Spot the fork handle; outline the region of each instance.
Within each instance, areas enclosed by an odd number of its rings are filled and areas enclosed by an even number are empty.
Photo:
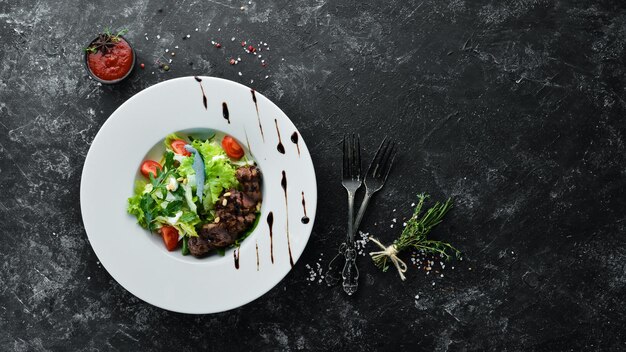
[[[353,246],[354,242],[354,207],[355,193],[353,192],[349,192],[348,195],[348,227],[346,243],[349,245],[347,246]]]
[[[355,220],[354,223],[354,229],[353,227],[354,232],[358,231],[361,222],[363,218],[365,212],[367,208],[369,202],[373,194],[374,193],[366,192],[363,199],[360,207]]]
[[[359,272],[356,263],[356,251],[353,246],[347,248],[344,253],[346,258],[346,262],[342,271],[343,284],[342,282],[343,289],[348,295],[352,295],[357,291],[358,287]]]

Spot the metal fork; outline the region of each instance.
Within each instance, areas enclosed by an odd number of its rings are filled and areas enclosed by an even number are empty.
[[[397,151],[397,147],[395,142],[388,140],[386,136],[381,143],[371,163],[365,176],[364,183],[366,188],[366,192],[356,217],[354,224],[355,231],[357,231],[359,227],[367,207],[372,196],[384,186],[396,156]]]
[[[347,191],[348,199],[348,229],[346,237],[346,244],[344,253],[346,260],[342,273],[344,291],[349,295],[353,294],[357,290],[359,273],[356,264],[356,253],[354,235],[355,235],[354,224],[354,202],[356,191],[362,186],[361,169],[360,140],[358,135],[352,134],[347,143],[344,136],[343,151],[343,172],[342,184]]]
[[[357,231],[361,222],[367,207],[372,196],[383,187],[390,171],[397,152],[396,144],[390,141],[385,137],[378,148],[365,176],[366,193],[359,210],[353,227],[355,232]],[[341,255],[345,255],[347,247],[345,242],[340,245],[338,254],[333,258],[329,264],[327,273],[325,279],[328,285],[333,285],[337,283],[339,278],[334,269],[335,262]]]

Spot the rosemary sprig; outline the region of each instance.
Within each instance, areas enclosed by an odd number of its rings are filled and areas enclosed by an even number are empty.
[[[389,262],[396,253],[411,248],[429,253],[440,254],[447,260],[453,256],[460,257],[460,251],[448,243],[440,241],[432,240],[427,238],[428,233],[436,226],[441,223],[443,218],[452,207],[452,200],[448,199],[445,203],[436,202],[434,206],[427,210],[425,214],[421,215],[423,206],[425,201],[430,196],[423,194],[418,194],[419,201],[412,216],[408,221],[399,238],[394,241],[392,255],[373,255],[372,258],[375,264],[385,272],[389,267]]]

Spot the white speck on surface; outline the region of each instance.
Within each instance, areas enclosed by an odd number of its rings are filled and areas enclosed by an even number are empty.
[[[169,49],[165,49],[166,54],[168,51],[169,53]]]
[[[420,297],[418,293],[416,296],[415,294],[415,300],[418,300]]]
[[[160,35],[157,35],[156,38],[159,39],[161,38]]]
[[[411,203],[411,206],[414,207],[417,205],[415,203]]]
[[[199,28],[195,28],[195,31],[198,32],[199,30]]]
[[[190,35],[188,34],[187,33],[186,38],[190,38]]]
[[[233,37],[232,36],[231,41],[235,41],[235,39],[237,38]]]
[[[353,71],[355,69],[351,67],[351,68],[348,69],[351,71]]]
[[[242,76],[242,73],[240,72],[237,73],[239,74],[237,75]]]

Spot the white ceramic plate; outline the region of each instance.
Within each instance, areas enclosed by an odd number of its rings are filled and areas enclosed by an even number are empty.
[[[101,263],[117,282],[137,297],[153,305],[176,312],[199,314],[220,312],[241,306],[259,297],[271,289],[286,275],[303,252],[310,235],[316,214],[317,193],[314,169],[307,147],[290,119],[267,98],[245,86],[226,80],[208,77],[184,77],[157,84],[135,95],[118,108],[103,125],[92,143],[85,162],[81,182],[81,208],[84,225],[90,242]],[[136,219],[126,213],[127,199],[132,195],[134,181],[141,163],[169,133],[180,131],[204,132],[207,128],[233,136],[249,148],[263,175],[263,197],[260,222],[254,231],[242,244],[238,251],[228,250],[225,256],[214,255],[201,259],[166,251],[159,236],[150,233],[136,224]],[[230,122],[223,117],[223,103],[227,103]],[[271,232],[267,219],[271,212],[274,226]],[[305,208],[309,221],[304,224]],[[296,144],[292,140],[292,136],[298,137]],[[281,154],[279,142],[285,150]]]

